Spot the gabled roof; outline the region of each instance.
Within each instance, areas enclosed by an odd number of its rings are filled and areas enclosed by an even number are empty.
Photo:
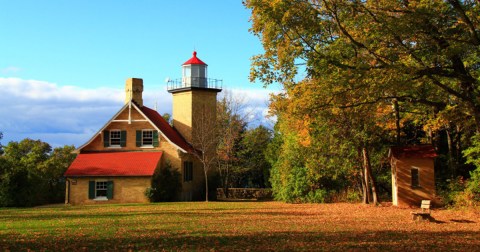
[[[414,145],[412,146],[399,146],[391,147],[390,152],[390,156],[392,156],[397,159],[402,158],[433,158],[437,157],[437,155],[433,146],[431,145]]]
[[[194,65],[192,64],[201,65],[208,65],[202,61],[198,58],[197,58],[196,54],[197,55],[196,51],[193,52],[193,57],[191,58],[182,65]]]
[[[131,101],[124,105],[104,126],[87,142],[78,148],[77,151],[78,152],[83,148],[92,142],[112,121],[126,109],[134,108],[150,122],[160,133],[164,138],[180,150],[185,153],[190,153],[194,150],[179,133],[156,111],[144,106],[140,108],[136,104],[135,102]]]
[[[163,152],[107,152],[105,153],[93,153],[79,154],[65,173],[64,176],[68,177],[85,176],[152,176],[160,161]]]
[[[143,106],[141,110],[146,117],[161,131],[166,138],[179,147],[187,152],[192,153],[193,149],[180,134],[180,133],[173,128],[158,112],[147,107]]]

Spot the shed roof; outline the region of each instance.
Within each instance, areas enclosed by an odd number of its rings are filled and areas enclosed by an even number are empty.
[[[160,161],[163,152],[107,152],[105,153],[83,153],[78,155],[64,174],[65,177],[88,176],[152,176]]]
[[[433,158],[437,157],[437,155],[433,146],[431,145],[415,145],[411,146],[399,146],[391,147],[390,150],[390,155],[397,159],[404,158]]]

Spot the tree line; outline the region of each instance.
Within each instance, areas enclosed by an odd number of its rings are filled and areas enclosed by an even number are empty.
[[[277,199],[292,202],[321,202],[330,200],[362,198],[365,203],[374,202],[390,193],[389,165],[386,156],[389,147],[395,145],[432,144],[438,152],[436,175],[439,192],[445,192],[447,201],[470,204],[480,201],[479,176],[480,84],[480,2],[473,0],[388,1],[324,0],[269,1],[265,0],[245,0],[244,4],[251,12],[251,32],[260,39],[265,52],[252,58],[251,79],[260,81],[267,85],[279,82],[285,91],[273,97],[271,104],[272,114],[277,116],[272,147],[275,154],[271,156],[272,167],[270,180]]]
[[[37,140],[27,139],[17,142],[10,142],[5,146],[0,145],[0,207],[22,207],[56,203],[63,203],[65,198],[65,180],[62,176],[75,157],[73,146],[68,146],[53,148],[47,143]],[[0,133],[0,141],[3,135]]]

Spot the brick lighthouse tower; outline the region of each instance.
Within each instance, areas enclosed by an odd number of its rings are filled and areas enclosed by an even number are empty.
[[[182,78],[179,80],[168,81],[167,86],[168,92],[173,94],[172,116],[173,118],[173,127],[190,143],[194,144],[197,132],[201,130],[201,121],[206,120],[210,120],[213,124],[216,117],[216,101],[217,93],[222,91],[222,81],[208,78],[207,67],[208,65],[198,58],[195,50],[192,57],[182,65]]]

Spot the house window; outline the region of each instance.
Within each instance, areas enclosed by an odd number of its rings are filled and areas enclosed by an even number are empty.
[[[183,170],[184,176],[184,182],[188,182],[193,180],[193,162],[189,161],[185,161],[183,164],[184,168]]]
[[[106,180],[95,181],[91,180],[93,181],[89,181],[88,196],[89,199],[98,200],[105,200],[112,199],[113,197],[113,181],[104,181]]]
[[[111,131],[110,132],[110,146],[119,147],[121,142],[121,131],[119,130],[113,130]]]
[[[419,182],[419,171],[418,167],[412,167],[411,170],[411,187],[413,188],[420,187]]]
[[[154,130],[137,130],[136,133],[136,146],[139,147],[157,147],[159,146],[159,142],[158,131]]]
[[[126,131],[116,130],[114,130],[110,131],[106,130],[103,132],[104,142],[104,147],[125,147],[126,145],[126,138],[127,136]]]
[[[96,181],[95,186],[95,196],[96,198],[101,197],[107,197],[107,181]]]
[[[153,144],[153,131],[151,130],[143,130],[142,133],[142,146],[152,146]]]

